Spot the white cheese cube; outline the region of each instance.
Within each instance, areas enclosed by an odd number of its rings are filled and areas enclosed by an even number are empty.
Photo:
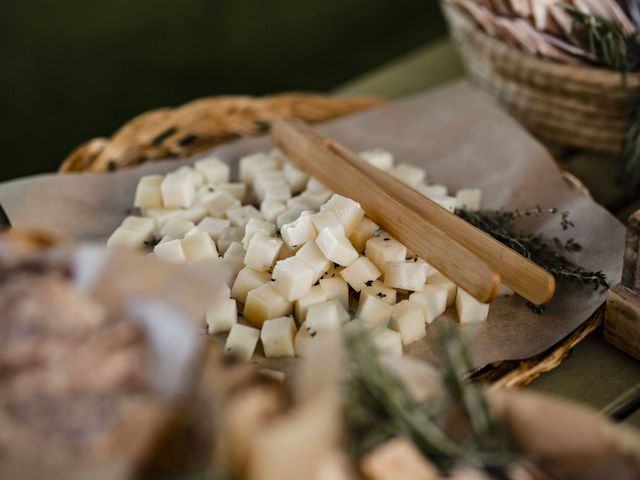
[[[383,274],[378,269],[370,260],[365,257],[358,257],[353,263],[340,272],[341,277],[357,292],[359,292],[365,287],[372,284],[376,280]]]
[[[403,345],[407,345],[426,336],[425,319],[422,308],[417,303],[404,300],[393,306],[389,327],[400,333]]]
[[[231,297],[239,302],[243,304],[246,302],[246,298],[249,292],[269,282],[271,277],[269,273],[254,270],[248,267],[245,267],[240,270],[234,282],[231,292]]]
[[[171,218],[164,224],[160,230],[160,235],[175,238],[182,238],[190,231],[195,227],[194,223],[188,220],[180,218]]]
[[[276,225],[279,230],[285,225],[294,222],[302,213],[305,209],[294,207],[290,207],[292,208],[287,207],[286,209],[277,215],[276,220]]]
[[[282,226],[280,231],[284,242],[292,248],[298,248],[310,241],[316,238],[316,232],[311,219],[310,215],[303,214],[298,218],[292,222]]]
[[[225,354],[233,355],[245,361],[250,360],[254,352],[260,337],[260,331],[257,329],[236,323],[231,329],[226,341],[224,349]]]
[[[435,197],[442,197],[448,195],[448,190],[446,186],[438,184],[426,184],[426,183],[418,186],[416,190],[425,196],[430,198]]]
[[[286,205],[288,209],[298,209],[299,211],[308,210],[314,210],[320,207],[320,206],[324,201],[319,202],[316,196],[303,193],[299,195],[291,198],[287,200]]]
[[[260,212],[267,221],[271,222],[275,222],[279,214],[283,212],[287,209],[286,205],[282,202],[277,200],[263,200],[260,205]]]
[[[176,208],[150,208],[145,211],[146,217],[154,220],[155,222],[157,235],[159,235],[159,230],[169,219],[181,217],[182,209]]]
[[[379,229],[378,225],[367,217],[364,217],[358,224],[355,229],[349,237],[349,239],[356,250],[360,255],[364,252],[367,241],[374,236],[375,232]]]
[[[278,170],[266,170],[257,172],[256,173],[253,180],[253,191],[259,199],[263,199],[265,190],[274,187],[283,187],[289,190],[289,187],[283,172]]]
[[[244,249],[248,248],[248,245],[252,237],[258,232],[260,232],[268,236],[272,236],[275,235],[275,224],[256,218],[250,218],[245,227],[244,236],[242,242]]]
[[[422,168],[406,163],[401,163],[389,170],[389,173],[397,179],[415,189],[426,180],[426,171]]]
[[[263,218],[259,211],[252,205],[241,206],[232,208],[226,211],[226,215],[231,221],[233,226],[245,227],[248,222],[252,218],[262,219]]]
[[[391,357],[401,357],[403,351],[401,334],[398,332],[385,327],[381,327],[374,330],[371,335],[371,340],[379,355]]]
[[[345,323],[348,321],[349,317],[341,303],[338,301],[334,301],[330,302],[325,302],[313,305],[308,308],[305,322],[308,327],[315,331],[321,332],[319,331],[337,330]]]
[[[392,237],[387,232],[383,232],[379,235],[371,238],[366,242],[365,253],[366,257],[374,263],[381,271],[385,270],[387,262],[401,262],[405,260],[406,256],[406,247],[401,243]]]
[[[295,338],[295,348],[296,356],[303,358],[307,358],[309,356],[314,340],[322,337],[323,332],[318,332],[312,329],[304,321],[300,326]]]
[[[161,184],[164,178],[164,175],[150,175],[144,176],[139,180],[136,190],[134,204],[135,207],[143,209],[154,208],[162,208],[163,204],[161,188]]]
[[[199,261],[215,259],[219,257],[215,243],[206,232],[197,232],[182,239],[181,244],[185,257],[188,262],[199,262]]]
[[[314,241],[324,256],[331,261],[341,266],[348,266],[356,260],[359,256],[356,250],[355,250],[342,230],[324,228]]]
[[[357,318],[366,324],[375,327],[387,325],[391,316],[393,307],[374,296],[370,295],[364,295],[361,299],[357,314]]]
[[[199,222],[206,217],[208,212],[206,208],[200,205],[195,205],[191,207],[186,209],[180,209],[176,217],[193,222],[195,224]]]
[[[259,232],[252,237],[246,250],[244,261],[247,266],[259,271],[270,271],[275,263],[283,243],[280,239],[269,236]]]
[[[189,166],[182,166],[175,170],[173,173],[180,175],[185,175],[190,177],[193,186],[195,191],[206,183],[206,179],[202,173],[196,170]]]
[[[151,219],[143,218],[143,220],[149,222],[144,225],[140,222],[140,225],[133,226],[133,223],[139,223],[129,221],[127,228],[127,220],[119,227],[114,231],[107,241],[107,246],[112,247],[117,245],[132,248],[143,248],[146,242],[153,240],[153,232],[155,228],[155,222]]]
[[[191,206],[195,197],[195,190],[190,172],[185,171],[179,172],[175,171],[166,175],[161,183],[161,193],[164,207],[178,207],[187,208]]]
[[[285,202],[291,198],[291,193],[290,188],[287,183],[286,185],[270,186],[264,189],[260,198],[261,201],[268,200],[276,201]]]
[[[480,209],[482,193],[480,189],[462,189],[456,192],[456,204],[455,208],[460,209],[464,209],[470,211],[476,211]]]
[[[311,267],[295,256],[287,259],[278,261],[273,270],[272,278],[273,280],[272,285],[281,295],[291,301],[295,300],[307,294],[310,290],[314,282],[315,273]]]
[[[291,159],[278,148],[275,148],[268,152],[268,156],[275,160],[276,160],[278,168],[281,169],[286,163],[290,163]]]
[[[431,200],[442,207],[451,212],[454,212],[456,207],[457,202],[456,197],[448,196],[432,196]]]
[[[304,189],[307,183],[309,176],[306,172],[299,168],[292,162],[286,162],[283,168],[283,172],[288,183],[293,193],[298,193]]]
[[[228,228],[231,224],[230,220],[221,218],[210,217],[206,217],[200,221],[196,227],[197,231],[205,232],[209,234],[211,238],[217,241],[224,230]]]
[[[186,257],[183,250],[181,240],[179,239],[175,239],[173,240],[163,241],[156,245],[154,249],[154,254],[159,258],[163,260],[175,263],[182,263],[186,262]]]
[[[237,242],[232,242],[227,249],[223,257],[226,263],[231,266],[234,272],[234,278],[244,267],[244,258],[246,253],[241,243]]]
[[[478,301],[467,292],[460,288],[458,288],[456,299],[456,309],[461,324],[481,322],[485,321],[487,319],[489,310],[489,303],[485,304]]]
[[[431,323],[445,312],[447,303],[447,289],[438,286],[430,285],[426,285],[423,291],[414,293],[410,295],[409,300],[420,306],[423,310],[426,323]]]
[[[325,279],[328,278],[332,278],[336,277],[341,278],[340,274],[344,269],[345,268],[327,260],[329,263],[329,269],[323,274],[321,278]],[[322,252],[319,253],[322,255]]]
[[[385,286],[398,289],[413,291],[422,291],[424,287],[427,277],[427,267],[425,263],[400,261],[391,261],[386,263],[384,274],[384,282]]]
[[[387,150],[380,148],[375,148],[359,152],[359,156],[372,165],[382,170],[388,170],[392,168],[394,164],[393,154]]]
[[[215,157],[207,157],[195,162],[194,166],[195,170],[201,172],[209,183],[220,183],[229,182],[230,176],[230,166],[220,159]]]
[[[343,228],[341,223],[338,219],[334,212],[328,211],[320,212],[311,215],[310,217],[316,231],[316,232],[320,232],[325,228],[338,229]]]
[[[216,334],[229,332],[237,322],[237,309],[235,300],[231,299],[214,299],[209,305],[206,312],[206,321],[209,334]]]
[[[226,212],[230,209],[240,207],[241,203],[237,198],[225,191],[214,191],[214,192],[200,198],[199,202],[207,211],[209,215],[218,218],[223,218],[226,216]]]
[[[290,247],[285,243],[283,241],[283,244],[279,254],[277,260],[282,260],[286,259],[295,255],[299,249],[294,249]]]
[[[142,235],[144,235],[146,240],[150,240],[153,239],[153,234],[155,227],[155,222],[153,219],[137,216],[127,216],[123,221],[120,227],[121,228],[138,232]]]
[[[292,303],[278,293],[269,282],[249,292],[247,296],[243,312],[244,318],[256,327],[261,327],[265,320],[276,318],[288,315],[292,312]]]
[[[296,328],[295,323],[292,317],[288,316],[264,321],[261,331],[261,340],[266,358],[290,357],[295,356],[295,344]]]
[[[264,153],[255,153],[239,159],[239,171],[240,179],[247,184],[252,185],[256,173],[265,170],[277,170],[279,166],[279,160]]]
[[[221,231],[216,243],[220,254],[224,255],[224,254],[233,242],[242,242],[244,235],[244,228],[231,226],[233,227],[228,227]]]
[[[215,184],[215,190],[223,191],[230,194],[239,200],[239,201],[243,201],[246,195],[246,184],[239,182],[226,182]]]
[[[308,308],[314,305],[326,302],[328,300],[323,289],[318,285],[312,286],[308,293],[302,297],[298,298],[295,302],[294,307],[294,314],[298,324],[302,324],[306,319]]]
[[[373,296],[382,301],[390,305],[395,305],[397,298],[397,292],[395,289],[385,286],[383,282],[376,280],[371,286],[367,286],[361,290],[359,300],[359,304],[361,304],[365,297],[369,295]]]
[[[353,232],[364,216],[364,212],[359,203],[335,193],[327,202],[320,207],[321,211],[326,212],[333,212],[337,217],[344,229],[345,235],[348,236]]]
[[[340,277],[320,279],[319,284],[325,296],[327,301],[333,300],[337,300],[342,303],[345,308],[348,308],[349,300],[348,284]]]
[[[325,193],[328,192],[332,193],[330,189],[316,178],[311,176],[310,176],[307,183],[306,190],[308,192],[318,193],[323,192]]]
[[[430,277],[429,275],[427,282],[428,284],[444,288],[447,290],[447,307],[451,306],[455,303],[457,288],[456,284],[447,278],[443,275],[438,272]]]

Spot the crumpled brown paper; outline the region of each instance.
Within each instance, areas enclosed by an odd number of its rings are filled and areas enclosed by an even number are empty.
[[[583,250],[570,256],[572,260],[590,270],[602,270],[607,274],[610,284],[616,284],[621,277],[624,227],[602,207],[566,182],[548,152],[488,97],[462,81],[432,92],[404,99],[393,104],[326,124],[319,130],[356,151],[373,147],[387,148],[395,154],[396,161],[417,164],[426,168],[432,180],[446,185],[453,191],[465,187],[477,187],[483,189],[483,206],[487,208],[529,208],[538,205],[570,211],[576,228],[562,233],[557,216],[529,221],[527,228],[564,239],[572,237],[582,244]],[[44,175],[0,184],[0,201],[14,226],[45,229],[80,240],[104,241],[123,219],[132,205],[137,181],[142,175],[172,170],[181,165],[192,163],[194,159],[179,161],[165,161],[111,174]],[[552,346],[584,322],[605,301],[606,291],[594,292],[590,287],[559,283],[556,295],[543,316],[536,315],[525,307],[523,299],[516,297],[498,299],[492,306],[488,321],[480,325],[460,327],[470,337],[473,362],[476,367],[503,360],[528,358]],[[232,163],[243,155],[272,148],[267,139],[246,139],[212,150],[216,155]],[[430,328],[425,342],[415,342],[406,350],[412,355],[437,362],[439,339],[435,328]],[[289,368],[295,360],[270,362],[276,367]],[[454,321],[445,317],[437,322]]]

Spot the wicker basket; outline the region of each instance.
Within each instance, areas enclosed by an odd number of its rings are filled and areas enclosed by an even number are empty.
[[[561,64],[533,56],[486,34],[466,15],[455,6],[442,4],[452,36],[461,55],[467,71],[472,79],[495,97],[528,129],[543,140],[562,145],[615,154],[620,153],[624,137],[629,127],[627,107],[633,98],[640,90],[640,78],[636,75],[624,75],[607,69]]]

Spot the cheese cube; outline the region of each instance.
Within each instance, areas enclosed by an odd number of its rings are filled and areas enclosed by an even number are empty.
[[[375,281],[371,286],[367,286],[360,291],[360,295],[359,304],[361,304],[365,297],[369,295],[373,296],[382,301],[390,305],[395,305],[397,298],[397,293],[395,289],[385,286],[383,282],[379,281]]]
[[[141,209],[156,208],[162,208],[163,204],[161,188],[161,184],[164,178],[164,175],[150,175],[144,176],[139,180],[136,190],[134,202],[134,206]]]
[[[181,214],[183,210],[178,208],[150,208],[146,210],[145,214],[147,218],[152,218],[155,222],[157,235],[159,235],[159,230],[169,219],[174,218],[182,218]]]
[[[244,267],[244,257],[246,253],[241,243],[237,242],[232,242],[225,252],[223,257],[226,263],[232,267],[235,277]]]
[[[415,189],[421,184],[423,183],[426,177],[426,171],[419,167],[406,163],[401,163],[389,170],[389,173],[403,183]]]
[[[325,302],[313,305],[308,308],[305,322],[309,328],[315,331],[321,332],[319,331],[337,330],[348,321],[349,315],[339,301],[334,301],[330,302]]]
[[[230,220],[221,218],[210,217],[206,217],[200,221],[196,227],[197,231],[205,232],[209,234],[211,238],[217,241],[224,230],[228,228],[231,224]]]
[[[209,334],[216,334],[229,332],[237,322],[237,309],[235,300],[231,299],[214,299],[209,305],[206,312],[206,321]]]
[[[298,248],[310,241],[316,238],[316,232],[311,219],[310,215],[303,214],[293,222],[283,225],[281,228],[281,234],[284,242],[292,248]]]
[[[295,207],[287,207],[286,209],[277,215],[276,220],[276,225],[279,230],[285,225],[294,222],[302,213],[306,209]]]
[[[358,224],[355,229],[349,237],[349,239],[356,250],[360,255],[364,252],[367,241],[374,236],[374,234],[380,227],[367,217],[364,217]]]
[[[461,324],[470,323],[482,322],[487,319],[489,310],[489,303],[485,304],[478,301],[467,292],[460,288],[458,288],[456,299],[456,310]]]
[[[298,324],[302,324],[306,319],[308,308],[314,305],[326,302],[327,298],[323,289],[318,285],[316,286],[312,286],[308,293],[302,297],[298,298],[295,302],[294,307],[294,314]]]
[[[207,211],[209,215],[218,218],[223,218],[226,216],[226,212],[230,209],[240,207],[241,203],[236,197],[224,191],[214,191],[214,192],[200,198],[199,202]]]
[[[296,335],[295,340],[295,348],[296,356],[303,358],[307,358],[311,351],[312,345],[315,339],[319,338],[323,334],[311,329],[304,321],[300,326]]]
[[[161,182],[161,193],[164,207],[178,207],[187,208],[191,206],[195,197],[195,190],[190,172],[185,171],[177,172],[168,173]]]
[[[140,248],[144,247],[145,243],[153,240],[153,233],[155,229],[155,223],[153,219],[141,217],[130,216],[125,219],[120,227],[115,230],[107,241],[107,246],[111,247],[116,245],[123,246],[130,248]]]
[[[448,196],[434,196],[430,198],[437,204],[449,211],[454,213],[456,206],[457,202],[456,197]]]
[[[197,232],[182,239],[181,244],[185,257],[188,262],[198,262],[198,261],[214,259],[219,257],[215,244],[209,235],[205,232]]]
[[[425,263],[400,261],[392,261],[386,263],[384,274],[384,282],[385,286],[398,289],[414,291],[419,291],[423,290],[427,277],[427,267]]]
[[[245,227],[248,222],[252,218],[262,219],[263,218],[259,211],[255,207],[251,205],[246,205],[244,206],[240,206],[229,209],[226,213],[226,217],[230,219],[233,226]]]
[[[180,218],[171,218],[163,225],[159,232],[161,236],[166,236],[174,238],[182,238],[190,231],[195,227],[194,223],[188,220]]]
[[[183,250],[181,240],[179,239],[175,239],[173,240],[163,241],[154,247],[154,254],[159,258],[163,260],[175,263],[182,263],[186,262],[186,257]]]
[[[409,300],[420,306],[423,310],[426,323],[431,323],[438,317],[443,314],[446,309],[447,299],[447,289],[438,286],[430,285],[426,285],[423,291],[414,293],[410,295]]]
[[[393,167],[394,161],[393,154],[387,150],[380,148],[373,148],[375,149],[366,150],[359,153],[359,156],[375,167],[384,170],[388,170]]]
[[[230,166],[220,159],[215,157],[207,157],[195,162],[194,166],[195,170],[201,172],[209,183],[220,183],[229,182],[230,176]]]
[[[256,173],[253,180],[253,190],[257,197],[261,200],[263,199],[266,190],[274,187],[277,188],[283,188],[290,192],[289,186],[283,172],[278,170],[266,170],[257,172]]]
[[[246,254],[244,260],[245,264],[251,268],[260,271],[270,271],[275,263],[283,243],[280,239],[269,236],[259,231],[252,237],[246,250]]]
[[[244,318],[257,327],[261,327],[265,320],[276,318],[288,315],[292,312],[292,303],[283,297],[268,283],[248,292],[243,312]]]
[[[348,266],[356,260],[359,256],[357,252],[353,247],[342,230],[324,228],[314,241],[324,256],[329,260],[341,266]]]
[[[239,302],[243,304],[246,302],[246,298],[249,292],[269,282],[271,277],[269,273],[254,270],[249,267],[244,267],[237,275],[231,290],[231,297]]]
[[[279,166],[279,160],[264,153],[255,153],[244,157],[239,160],[239,171],[240,179],[247,184],[252,185],[256,174],[258,172],[266,170],[277,170]]]
[[[278,148],[274,148],[268,152],[268,156],[276,160],[278,168],[281,169],[286,163],[290,163],[291,159],[283,152]]]
[[[400,333],[403,345],[407,345],[426,336],[425,321],[424,313],[422,309],[417,303],[404,300],[393,306],[389,327]]]
[[[456,204],[455,208],[460,209],[464,209],[470,211],[476,211],[480,209],[482,193],[480,189],[462,189],[456,192]]]
[[[250,360],[254,352],[260,337],[260,331],[257,329],[236,323],[231,329],[226,341],[224,349],[226,355],[227,354],[232,355],[246,361]]]
[[[317,196],[304,193],[287,200],[286,205],[288,209],[298,209],[299,211],[310,210],[314,210],[320,207],[320,206],[324,201],[319,202]]]
[[[194,224],[199,222],[207,216],[208,210],[203,206],[199,205],[195,205],[186,209],[182,209],[177,213],[176,217],[193,222]]]
[[[243,201],[246,195],[246,184],[239,182],[226,182],[222,183],[215,183],[215,189],[219,191],[223,191],[230,194],[236,198],[240,201]]]
[[[248,248],[249,243],[254,234],[260,232],[268,236],[273,236],[275,233],[275,224],[256,218],[250,218],[245,227],[244,236],[242,242],[244,249]]]
[[[323,212],[319,212],[312,215],[310,217],[316,231],[316,232],[320,232],[325,228],[338,229],[343,228],[340,222],[334,212],[328,211]]]
[[[291,198],[291,193],[290,188],[287,183],[286,185],[270,186],[264,189],[261,197],[260,198],[261,201],[268,200],[284,202]]]
[[[244,235],[244,229],[240,227],[235,227],[231,226],[233,227],[228,227],[222,230],[217,240],[217,244],[218,250],[220,254],[224,254],[229,247],[233,242],[242,242]]]
[[[379,355],[391,357],[401,357],[403,352],[402,343],[402,338],[400,333],[385,327],[381,327],[374,330],[371,335],[371,340]]]
[[[349,300],[348,284],[340,277],[320,279],[319,285],[324,293],[327,301],[332,300],[337,300],[341,302],[345,308],[348,308]]]
[[[306,191],[313,193],[327,193],[328,191],[330,197],[332,193],[325,185],[316,178],[311,176],[310,176],[307,183]]]
[[[304,189],[307,183],[309,175],[304,171],[297,167],[294,163],[290,162],[286,162],[283,168],[283,172],[288,183],[293,193],[298,193]]]
[[[365,257],[360,257],[339,273],[342,277],[356,292],[360,292],[365,287],[373,284],[373,282],[381,276],[381,273],[375,265],[370,260]]]
[[[425,196],[430,198],[435,197],[442,197],[448,195],[448,190],[446,186],[437,184],[426,184],[426,183],[418,186],[416,190]]]
[[[267,221],[271,222],[275,222],[279,214],[283,212],[287,209],[286,205],[282,202],[277,200],[263,200],[260,205],[260,212]]]
[[[313,285],[315,273],[313,269],[301,260],[295,256],[287,259],[278,261],[274,268],[272,276],[273,281],[272,285],[281,295],[291,301],[295,300],[307,294]]]
[[[283,260],[291,257],[295,255],[299,249],[294,249],[290,247],[285,243],[283,241],[283,244],[279,254],[277,260]]]
[[[401,262],[405,260],[406,256],[406,247],[398,241],[385,232],[382,232],[380,235],[372,237],[366,242],[365,253],[366,257],[374,263],[381,271],[385,270],[387,262]]]
[[[294,320],[290,316],[287,316],[265,321],[262,327],[260,336],[266,358],[290,357],[295,356],[295,344],[296,328]]]
[[[206,181],[206,179],[202,173],[196,170],[189,166],[183,166],[176,169],[173,173],[180,175],[185,175],[190,177],[193,186],[195,192],[199,187],[203,186]]]
[[[344,229],[345,235],[348,236],[353,232],[364,216],[364,212],[359,203],[335,193],[326,203],[321,206],[321,211],[326,212],[333,212],[337,217]]]
[[[341,278],[340,274],[344,268],[334,263],[327,260],[328,261],[330,266],[328,270],[323,274],[321,278],[325,279],[328,278],[332,278],[336,277]],[[319,253],[322,255],[322,252]]]
[[[436,286],[444,288],[447,290],[447,301],[446,306],[449,307],[455,303],[457,289],[457,285],[439,272],[427,278],[427,284]]]
[[[370,295],[366,295],[362,297],[360,303],[357,313],[357,318],[366,324],[376,327],[379,326],[386,326],[390,319],[393,307],[374,296]]]

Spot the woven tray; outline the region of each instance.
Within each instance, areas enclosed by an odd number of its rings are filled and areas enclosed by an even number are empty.
[[[94,139],[75,150],[60,167],[61,172],[100,171],[111,171],[171,156],[186,156],[239,137],[264,133],[271,121],[281,117],[298,117],[310,122],[326,120],[380,105],[385,101],[378,98],[330,98],[317,95],[288,94],[260,99],[245,97],[217,97],[194,101],[179,108],[158,110],[140,115],[123,126],[113,137]],[[472,378],[499,386],[517,387],[528,384],[540,375],[557,367],[569,354],[572,348],[596,329],[603,322],[600,309],[586,322],[561,342],[544,352],[532,358],[521,360],[500,362],[488,366],[475,373]],[[588,193],[580,181],[565,171],[564,178],[573,186]],[[185,142],[184,137],[191,135],[198,136],[193,142]]]
[[[479,85],[495,97],[527,128],[541,139],[563,145],[616,154],[620,153],[623,140],[629,126],[627,107],[640,90],[640,77],[633,75],[624,76],[611,70],[585,66],[565,65],[533,56],[486,34],[466,15],[454,6],[442,3],[442,7],[453,38],[461,55],[469,76]]]

